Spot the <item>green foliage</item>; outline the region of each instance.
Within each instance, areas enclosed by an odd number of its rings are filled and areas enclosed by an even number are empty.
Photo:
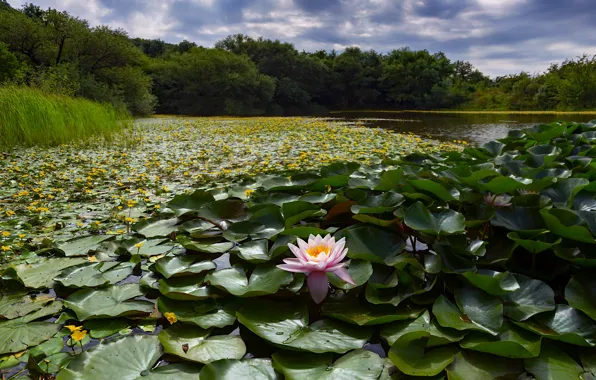
[[[11,87],[0,87],[0,146],[9,147],[18,145],[31,146],[35,145],[44,146],[58,145],[72,141],[84,141],[90,137],[98,135],[108,137],[112,133],[121,129],[117,114],[111,106],[100,104],[86,100],[57,95],[46,94],[38,90],[27,88],[9,86]]]
[[[154,90],[159,100],[161,112],[178,114],[199,115],[203,114],[212,115],[224,114],[229,115],[239,115],[263,114],[275,91],[275,83],[271,78],[259,73],[255,66],[248,58],[216,49],[193,48],[188,53],[174,56],[168,60],[155,60],[149,67],[155,82]]]
[[[0,42],[0,84],[9,80],[13,79],[16,75],[20,67],[20,65],[16,57],[8,50],[7,46]]]
[[[39,88],[46,92],[63,95],[78,96],[110,103],[118,110],[126,109],[136,115],[150,115],[155,107],[155,99],[151,92],[151,80],[140,68],[147,58],[142,52],[131,43],[126,33],[120,30],[113,30],[103,26],[91,28],[87,22],[55,9],[44,10],[34,4],[27,4],[20,12],[12,10],[0,10],[0,43],[6,44],[9,50],[27,69],[18,79],[19,84],[24,84]],[[0,57],[6,57],[5,53],[0,50]],[[0,74],[0,83],[4,74]],[[8,58],[0,58],[1,62]]]
[[[200,378],[353,378],[391,379],[391,375],[467,379],[501,378],[578,379],[595,377],[596,319],[593,272],[596,229],[593,218],[595,167],[591,162],[596,141],[596,122],[586,124],[558,123],[515,131],[502,140],[459,152],[409,156],[372,167],[351,163],[336,163],[316,171],[259,176],[231,188],[180,194],[165,205],[155,218],[139,221],[131,234],[115,236],[97,234],[67,240],[0,267],[0,276],[7,285],[0,295],[0,332],[12,338],[0,344],[0,368],[11,368],[24,361],[32,373],[57,374],[58,379],[95,378],[90,368],[108,363],[106,374],[117,364],[126,367],[126,376],[154,378],[165,372],[176,379],[198,374]],[[275,266],[291,255],[287,247],[302,229],[346,239],[348,271],[357,285],[348,284],[329,273],[334,290],[319,307],[310,301],[304,274],[283,271]],[[61,337],[71,333],[70,343],[79,335],[65,329],[59,331],[61,324],[86,330],[80,344],[56,357],[64,343]],[[164,353],[182,363],[154,368]],[[88,336],[106,338],[100,345],[87,350]],[[136,328],[153,332],[159,324],[158,336],[135,334]],[[233,195],[253,190],[243,201]],[[59,317],[57,323],[47,322],[47,316]],[[51,288],[54,292],[40,295],[38,291]]]

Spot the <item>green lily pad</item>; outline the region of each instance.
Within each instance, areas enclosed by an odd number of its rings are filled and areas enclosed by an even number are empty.
[[[293,280],[293,275],[289,272],[280,269],[273,265],[264,264],[257,266],[248,279],[245,270],[240,266],[236,266],[232,268],[220,270],[209,274],[205,279],[205,281],[216,287],[223,289],[235,296],[244,297],[254,297],[263,295],[276,293],[282,286],[290,284]]]
[[[391,266],[397,262],[398,255],[405,249],[406,245],[405,241],[398,235],[381,228],[370,225],[355,225],[342,230],[335,234],[336,241],[342,238],[346,238],[346,248],[348,248],[348,257],[355,259],[360,259],[369,261],[375,263],[385,264]]]
[[[129,322],[124,319],[117,318],[115,319],[94,319],[85,321],[83,325],[84,329],[88,330],[91,337],[96,339],[100,339],[108,337],[113,335],[129,327]]]
[[[428,311],[424,311],[418,318],[414,319],[399,321],[384,325],[381,330],[381,336],[391,345],[398,341],[401,337],[410,332],[423,331],[428,332],[430,335],[427,343],[427,347],[432,347],[451,344],[461,341],[467,332],[461,332],[457,330],[440,326],[435,320],[431,320],[430,315]]]
[[[29,263],[20,264],[9,267],[8,272],[14,274],[15,277],[28,288],[35,288],[35,289],[52,287],[55,278],[60,272],[66,268],[87,262],[89,261],[85,258],[55,258],[51,259],[42,259]]]
[[[194,241],[185,236],[178,236],[177,239],[180,244],[186,249],[190,251],[196,252],[216,254],[219,253],[224,253],[228,251],[234,247],[234,243],[230,242],[216,242],[214,243],[198,241]]]
[[[181,194],[174,197],[168,204],[168,208],[172,209],[176,215],[176,216],[180,216],[190,212],[195,212],[199,210],[202,206],[208,203],[215,201],[215,198],[209,193],[203,190],[198,190],[190,194]]]
[[[17,293],[0,295],[0,321],[3,319],[13,319],[21,317],[44,308],[44,306],[53,301],[54,301],[55,297],[43,294],[39,295],[27,295],[27,293],[21,292]]]
[[[334,287],[347,290],[352,289],[365,284],[373,274],[373,269],[372,265],[369,261],[363,260],[356,260],[350,260],[347,267],[347,271],[356,285],[350,284],[342,280],[336,275],[333,273],[327,273],[328,280]]]
[[[178,230],[177,224],[179,223],[179,218],[171,218],[167,219],[161,218],[153,218],[149,219],[142,220],[133,225],[133,229],[138,233],[142,235],[147,238],[161,237],[170,235],[173,231],[174,232]]]
[[[56,244],[56,246],[59,250],[63,252],[65,256],[69,257],[78,256],[85,256],[91,251],[97,250],[97,249],[101,243],[111,238],[111,236],[101,235],[95,235],[93,236],[88,236],[71,239],[66,242]]]
[[[545,341],[538,357],[527,359],[524,362],[526,370],[533,375],[538,380],[552,380],[556,379],[577,380],[583,379],[581,376],[584,371],[580,365],[568,355],[553,344]]]
[[[351,379],[374,380],[379,379],[384,369],[384,361],[375,353],[364,350],[355,350],[345,355],[333,362],[333,354],[292,353],[284,351],[273,354],[273,366],[289,380],[303,380],[310,379],[314,380],[331,379]]]
[[[355,214],[378,214],[392,211],[404,202],[405,198],[401,194],[393,192],[388,192],[378,195],[369,196],[351,207],[351,211]]]
[[[160,332],[158,337],[164,348],[165,353],[171,354],[187,360],[206,364],[215,361],[225,359],[240,359],[246,354],[246,347],[241,337],[228,335],[214,336],[209,336],[210,331],[194,326],[187,325],[177,324]]]
[[[214,327],[221,328],[233,325],[236,320],[236,313],[242,304],[236,300],[222,300],[208,299],[201,301],[183,301],[174,300],[161,296],[158,300],[158,309],[162,314],[168,312],[174,313],[178,321],[197,325],[204,329]]]
[[[513,292],[503,296],[504,315],[516,321],[523,321],[537,314],[555,309],[554,291],[548,285],[541,281],[518,274],[513,274],[521,288]]]
[[[407,211],[405,217],[405,222],[407,226],[417,231],[419,231],[434,235],[439,235],[461,233],[465,231],[465,219],[463,215],[452,210],[448,210],[435,214],[431,213],[422,202],[415,202]]]
[[[434,195],[438,198],[444,201],[449,201],[459,199],[459,191],[455,189],[448,190],[442,185],[438,183],[431,180],[423,179],[418,180],[409,180],[408,182],[418,189],[423,191],[428,192]]]
[[[177,300],[202,300],[208,298],[219,296],[220,294],[217,289],[211,286],[204,285],[205,274],[199,274],[201,275],[176,277],[168,279],[159,279],[159,289],[162,294],[169,298]]]
[[[75,287],[79,288],[86,287],[95,287],[109,284],[113,285],[121,281],[131,275],[136,264],[128,262],[100,262],[96,263],[89,263],[67,268],[60,273],[54,280],[67,287]]]
[[[203,368],[199,375],[199,380],[235,380],[244,378],[254,380],[280,380],[278,376],[273,368],[271,360],[267,359],[247,359],[241,360],[226,359],[210,363]]]
[[[462,351],[456,355],[454,360],[446,369],[449,380],[474,380],[497,379],[522,379],[517,376],[524,372],[522,362],[518,360],[508,359],[480,353],[467,351]]]
[[[539,336],[522,329],[506,321],[496,337],[478,332],[471,332],[459,343],[462,348],[510,358],[529,358],[538,356],[540,352],[541,340]]]
[[[523,322],[514,322],[519,326],[541,336],[554,340],[559,340],[573,345],[587,347],[596,347],[596,322],[588,317],[580,311],[567,305],[557,305],[554,311],[541,313]]]
[[[155,266],[155,270],[160,273],[166,278],[175,277],[194,275],[207,271],[215,269],[216,265],[211,261],[203,261],[192,255],[182,255],[178,256],[170,256],[164,257],[156,261]]]
[[[503,295],[512,293],[521,288],[514,276],[507,272],[499,272],[482,269],[475,272],[466,272],[462,274],[471,284],[491,295]]]
[[[436,300],[433,306],[433,312],[441,326],[452,328],[459,330],[476,330],[486,332],[493,335],[497,335],[503,323],[502,306],[499,299],[471,289],[466,289],[464,293],[459,292],[459,301],[457,307],[442,295]]]
[[[152,312],[155,306],[152,302],[141,300],[134,300],[134,298],[143,295],[138,284],[124,284],[126,285],[112,286],[99,289],[82,289],[70,295],[65,301],[65,305],[76,313],[78,320],[83,321],[88,319],[126,316],[139,316],[146,315]]]
[[[453,361],[456,354],[460,351],[459,347],[451,345],[438,347],[438,348],[427,349],[427,343],[431,333],[427,331],[413,331],[405,334],[398,339],[391,347],[389,353],[389,357],[398,369],[407,375],[414,376],[434,376],[440,373]]]
[[[76,356],[67,367],[57,375],[56,380],[97,380],[106,378],[139,380],[149,374],[157,361],[162,354],[162,350],[157,336],[140,335],[123,338],[114,342],[99,345],[92,349]]]
[[[338,321],[322,319],[308,326],[308,311],[305,305],[297,303],[288,303],[259,300],[244,305],[237,313],[238,321],[254,333],[276,345],[318,353],[331,352],[344,353],[350,350],[362,348],[372,334],[372,330],[362,327],[355,327]]]
[[[327,300],[322,307],[322,315],[338,319],[343,321],[361,326],[378,325],[400,320],[415,318],[424,310],[418,306],[404,305],[397,308],[387,305],[372,305],[358,300],[352,297],[335,297]]]
[[[565,289],[565,298],[572,307],[580,310],[594,320],[596,320],[596,279],[593,275],[586,273],[582,273],[572,277]]]
[[[585,221],[573,211],[565,209],[550,209],[552,210],[543,209],[540,212],[548,228],[554,233],[565,238],[582,242],[596,244],[596,241],[590,232],[588,228],[584,227]]]
[[[282,204],[282,213],[285,220],[285,227],[289,228],[301,221],[310,217],[317,216],[323,216],[326,212],[319,207],[311,203],[303,201],[296,201]]]
[[[269,261],[272,259],[269,252],[269,243],[267,239],[258,239],[243,243],[236,247],[231,250],[231,254],[232,253],[237,255],[245,261],[255,263],[261,263]]]

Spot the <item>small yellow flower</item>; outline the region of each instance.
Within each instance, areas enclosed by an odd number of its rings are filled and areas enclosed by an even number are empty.
[[[86,330],[81,330],[83,331],[76,331],[71,334],[72,339],[77,342],[81,341],[85,337],[87,332]]]
[[[154,209],[160,209],[160,205],[154,205]]]
[[[22,239],[26,237],[26,234],[19,234],[18,237]]]
[[[91,255],[93,256],[89,256],[88,259],[89,262],[98,262],[98,261],[95,255]]]
[[[170,324],[173,324],[177,322],[177,318],[175,314],[176,313],[170,312],[165,312],[164,315]]]
[[[64,327],[70,330],[71,333],[78,331],[80,331],[82,328],[82,326],[69,325],[65,325]]]
[[[5,238],[6,237],[10,236],[10,232],[7,231],[3,231],[2,234]]]
[[[139,249],[145,244],[145,241],[135,244],[135,247]]]
[[[256,190],[250,189],[248,189],[244,191],[245,198],[246,197],[251,197],[251,196],[254,192]]]
[[[3,246],[1,247],[2,251],[6,252],[11,250],[12,249],[8,246]]]

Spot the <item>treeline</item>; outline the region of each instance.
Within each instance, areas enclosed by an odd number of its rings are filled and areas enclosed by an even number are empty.
[[[210,48],[200,47],[188,40],[174,45],[160,40],[130,39],[123,30],[114,30],[104,26],[92,27],[85,21],[52,9],[45,10],[29,3],[19,10],[12,9],[4,0],[0,0],[0,82],[32,86],[49,92],[82,97],[102,102],[109,102],[136,115],[146,115],[152,112],[197,115],[291,115],[323,113],[331,109],[427,109],[576,110],[596,108],[596,59],[586,56],[551,66],[546,73],[539,75],[524,73],[490,79],[465,61],[451,61],[441,52],[432,54],[425,50],[417,51],[403,48],[384,54],[352,47],[340,53],[333,51],[299,52],[292,44],[241,35],[230,36]]]

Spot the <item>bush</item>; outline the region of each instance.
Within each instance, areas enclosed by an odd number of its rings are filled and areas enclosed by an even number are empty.
[[[119,130],[118,116],[114,109],[111,105],[101,104],[87,100],[58,95],[48,94],[36,89],[10,86],[11,87],[0,87],[0,146],[7,147],[19,145],[30,146],[37,145],[46,146],[84,140],[94,136],[101,135],[107,137],[113,132]]]

